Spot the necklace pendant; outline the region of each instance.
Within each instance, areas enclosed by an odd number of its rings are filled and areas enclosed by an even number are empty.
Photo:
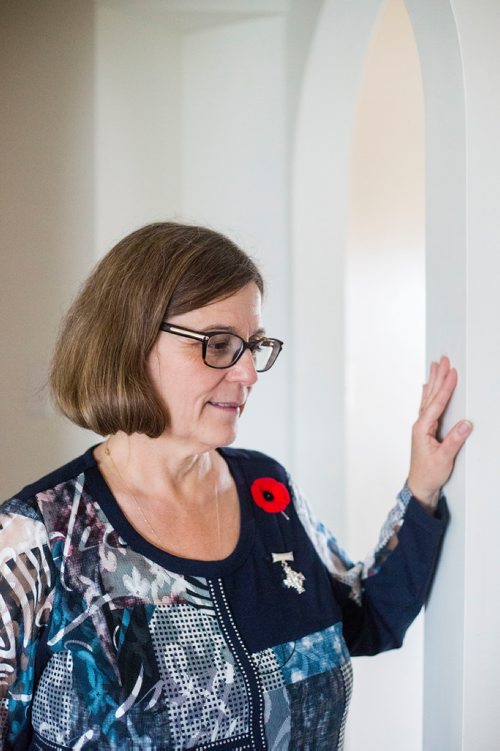
[[[293,552],[287,552],[285,553],[272,553],[273,562],[281,564],[285,576],[283,580],[284,585],[288,588],[293,588],[300,594],[305,591],[304,582],[306,577],[300,572],[293,570],[289,564],[289,562],[294,560]]]

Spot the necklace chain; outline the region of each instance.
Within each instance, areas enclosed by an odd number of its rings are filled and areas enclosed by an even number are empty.
[[[144,521],[148,527],[157,543],[159,548],[164,549],[160,539],[154,528],[146,515],[142,506],[136,497],[132,492],[123,478],[121,473],[114,460],[109,447],[109,437],[104,446],[104,453],[110,460],[115,472],[118,476],[123,487],[126,491],[133,499]],[[222,545],[220,519],[219,506],[219,495],[216,481],[214,488],[217,527],[218,547],[218,556],[219,560],[222,559]]]

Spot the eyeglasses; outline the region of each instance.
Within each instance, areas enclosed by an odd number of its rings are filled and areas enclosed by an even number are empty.
[[[194,331],[164,322],[159,326],[162,331],[197,340],[202,343],[202,355],[204,363],[209,367],[222,369],[231,367],[240,359],[247,348],[251,351],[256,371],[263,372],[270,369],[276,360],[283,346],[283,342],[273,338],[263,337],[250,341],[246,341],[238,335],[224,331],[215,331],[208,333]]]

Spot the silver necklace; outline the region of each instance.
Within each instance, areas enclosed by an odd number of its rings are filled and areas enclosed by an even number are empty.
[[[127,494],[131,496],[144,521],[151,532],[153,537],[157,543],[159,548],[164,549],[160,539],[145,513],[143,508],[136,497],[132,492],[123,478],[114,460],[109,447],[109,437],[104,446],[104,453],[110,460],[115,472],[119,478],[121,483]],[[218,547],[218,559],[222,560],[222,544],[220,520],[219,505],[219,495],[216,481],[214,489],[217,525]]]

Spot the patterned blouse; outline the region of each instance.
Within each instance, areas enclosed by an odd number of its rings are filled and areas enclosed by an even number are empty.
[[[372,654],[400,646],[406,630],[426,600],[447,519],[446,503],[443,496],[433,517],[404,488],[386,522],[374,553],[363,563],[352,563],[325,527],[314,518],[306,500],[280,464],[260,452],[226,448],[217,450],[228,465],[239,492],[242,528],[234,553],[220,561],[197,561],[172,556],[143,539],[128,522],[101,475],[91,450],[30,486],[0,506],[0,750],[159,751],[193,749],[211,751],[330,751],[341,748],[352,679],[350,655]],[[397,532],[398,545],[389,551],[388,540]]]

